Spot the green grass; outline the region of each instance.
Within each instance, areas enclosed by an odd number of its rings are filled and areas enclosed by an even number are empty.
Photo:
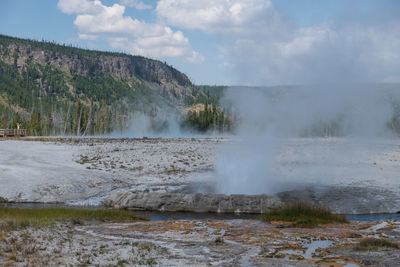
[[[291,227],[298,227],[311,228],[317,226],[318,224],[339,223],[348,223],[347,219],[341,215],[337,215],[333,213],[327,208],[320,205],[311,204],[303,203],[292,203],[276,209],[274,209],[262,215],[261,216],[261,220],[270,222],[271,221],[277,221],[292,222]]]
[[[371,238],[367,238],[362,240],[357,244],[354,247],[355,250],[364,251],[375,251],[381,249],[385,249],[389,248],[399,249],[399,245],[390,241],[385,239]]]
[[[59,208],[14,208],[0,207],[0,228],[14,230],[29,227],[39,227],[48,226],[58,222],[62,222],[69,221],[73,223],[78,224],[88,220],[109,221],[124,221],[145,220],[142,218],[138,217],[131,212],[123,210],[92,209],[81,209]]]

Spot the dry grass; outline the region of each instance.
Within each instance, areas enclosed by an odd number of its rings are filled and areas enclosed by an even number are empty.
[[[386,239],[371,238],[367,238],[362,240],[357,244],[356,244],[354,248],[355,250],[364,251],[375,251],[381,249],[399,249],[399,245]]]
[[[0,228],[13,230],[30,227],[37,227],[48,226],[61,221],[70,221],[74,223],[79,223],[84,220],[115,221],[124,221],[145,220],[142,218],[138,217],[131,212],[123,210],[93,209],[80,209],[58,208],[23,208],[25,209],[0,207]]]
[[[279,221],[292,222],[291,226],[296,227],[313,227],[319,224],[338,223],[348,223],[347,219],[343,216],[332,213],[329,209],[320,205],[311,204],[303,203],[293,203],[280,208],[274,209],[262,215],[261,219],[268,222],[273,221]]]

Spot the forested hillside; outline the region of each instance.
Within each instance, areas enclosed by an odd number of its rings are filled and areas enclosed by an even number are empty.
[[[113,131],[124,131],[135,114],[145,114],[152,118],[158,118],[157,113],[169,112],[180,118],[181,125],[202,131],[224,129],[230,129],[230,121],[222,109],[218,106],[224,87],[200,86],[193,85],[186,75],[163,62],[138,56],[80,49],[70,46],[9,37],[0,34],[0,128],[15,128],[18,123],[28,130],[29,134],[36,135],[88,135],[107,134]],[[196,104],[206,105],[212,112],[213,116],[188,112]]]

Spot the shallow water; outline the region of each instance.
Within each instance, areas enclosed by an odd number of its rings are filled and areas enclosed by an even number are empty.
[[[152,221],[161,221],[175,219],[191,220],[204,219],[217,219],[222,220],[243,219],[256,219],[261,215],[255,214],[242,214],[220,213],[205,213],[183,212],[169,212],[147,211],[134,211],[135,214],[139,216],[148,218]]]
[[[135,211],[133,212],[139,216],[148,218],[152,221],[160,221],[174,219],[186,219],[190,220],[195,219],[224,219],[228,220],[235,219],[258,219],[260,215],[258,214],[229,214],[207,213],[179,212],[169,212],[147,211]],[[348,220],[353,221],[370,221],[393,220],[400,220],[400,216],[399,212],[394,214],[374,214],[352,215],[345,215]]]
[[[382,214],[366,214],[356,215],[352,214],[350,215],[346,215],[346,218],[351,221],[372,221],[391,220],[400,220],[400,213],[386,213]]]
[[[206,213],[184,212],[171,212],[149,211],[138,211],[136,210],[131,212],[135,213],[138,216],[147,218],[151,221],[162,221],[174,219],[192,220],[201,219],[217,219],[222,220],[245,219],[255,219],[259,218],[260,214],[241,214],[219,213]],[[100,206],[69,205],[61,203],[0,203],[0,207],[27,208],[40,208],[59,207],[78,209],[94,209],[105,208]],[[393,220],[400,220],[400,213],[389,213],[387,214],[377,214],[345,215],[348,220],[353,221],[370,221]]]
[[[297,255],[304,257],[306,259],[311,259],[315,254],[319,255],[316,252],[316,250],[322,248],[327,248],[334,245],[334,242],[330,240],[315,240],[311,241],[305,241],[301,242],[301,246],[306,250],[304,251],[300,249],[296,250],[297,249],[290,249],[282,250],[278,253],[282,254]]]

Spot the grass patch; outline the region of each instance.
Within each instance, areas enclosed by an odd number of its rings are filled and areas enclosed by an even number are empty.
[[[371,238],[367,238],[362,240],[357,244],[354,247],[355,250],[364,251],[375,251],[381,249],[385,249],[389,248],[399,249],[399,245],[395,243],[385,239]]]
[[[296,227],[311,228],[317,226],[318,224],[339,223],[348,223],[347,219],[343,216],[332,213],[329,209],[320,205],[311,204],[303,203],[293,203],[284,206],[280,208],[274,209],[260,216],[263,221],[279,221],[292,222],[291,226]]]
[[[138,217],[131,212],[123,210],[92,209],[81,209],[59,208],[14,208],[0,207],[0,228],[14,230],[29,227],[39,227],[48,226],[58,222],[69,221],[75,224],[80,223],[85,220],[112,221],[124,221],[145,220],[145,219]]]

